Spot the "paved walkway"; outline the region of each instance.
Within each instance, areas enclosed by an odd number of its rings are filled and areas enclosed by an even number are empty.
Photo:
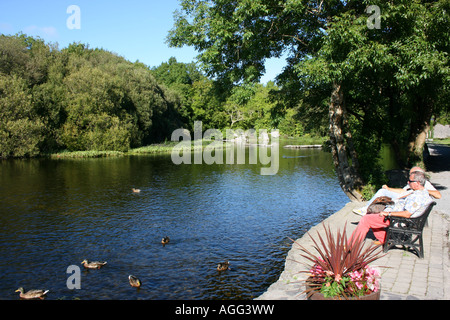
[[[382,273],[381,284],[382,289],[381,300],[450,300],[450,260],[449,256],[450,196],[450,147],[443,147],[436,145],[429,145],[430,151],[430,165],[429,169],[430,181],[441,191],[442,196],[428,218],[428,225],[424,229],[423,235],[424,245],[424,259],[420,259],[413,253],[398,249],[392,249],[383,257],[372,264],[374,266],[379,266]],[[286,258],[285,268],[278,281],[271,285],[265,293],[256,300],[290,300],[305,299],[306,295],[302,293],[307,275],[299,272],[308,270],[309,261],[301,257],[298,246],[294,243]],[[361,217],[353,213],[352,209],[361,207],[364,203],[350,202],[343,208],[325,220],[324,224],[330,226],[332,230],[342,230],[346,224],[348,235],[354,230]],[[306,235],[295,241],[308,249],[312,249],[312,240]],[[314,236],[318,232],[323,232],[323,225],[319,224],[308,231]]]

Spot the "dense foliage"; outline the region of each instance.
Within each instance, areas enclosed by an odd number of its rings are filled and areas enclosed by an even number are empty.
[[[90,49],[84,45],[75,43],[61,50],[40,40],[23,35],[11,36],[0,35],[0,106],[1,110],[0,133],[1,137],[0,154],[2,158],[11,157],[34,156],[42,153],[65,149],[73,151],[78,150],[110,150],[125,151],[131,148],[166,138],[173,130],[181,125],[181,119],[179,115],[180,103],[177,95],[159,85],[147,67],[139,63],[131,63],[120,57],[104,50]]]
[[[274,112],[274,104],[270,102],[269,91],[277,88],[272,84],[265,86],[260,84],[234,89],[230,96],[213,81],[202,74],[194,63],[179,63],[173,58],[153,69],[139,62],[132,63],[117,55],[102,49],[90,49],[86,44],[74,43],[61,50],[51,44],[47,44],[42,40],[21,34],[13,36],[0,35],[0,158],[33,156],[62,150],[77,151],[91,150],[102,151],[106,150],[123,151],[170,139],[172,131],[181,127],[192,129],[193,121],[203,121],[203,129],[213,128],[222,129],[238,126],[243,129],[259,127],[270,129],[280,123],[280,112]],[[285,133],[292,134],[287,125]]]
[[[193,63],[188,64],[178,63],[174,57],[157,67],[152,68],[153,73],[158,81],[179,94],[182,100],[182,106],[181,113],[185,122],[185,128],[192,130],[193,121],[203,121],[203,129],[215,128],[221,130],[229,128],[252,129],[267,129],[278,128],[284,134],[294,136],[305,131],[297,129],[302,126],[295,118],[298,114],[285,107],[285,103],[279,103],[274,95],[279,89],[272,81],[265,85],[258,83],[243,83],[232,86],[224,86],[223,82],[213,80],[200,72],[198,67]],[[309,132],[317,135],[319,133],[310,127]]]

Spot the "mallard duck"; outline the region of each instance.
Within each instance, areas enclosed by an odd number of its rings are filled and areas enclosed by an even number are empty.
[[[94,269],[99,269],[103,266],[107,264],[106,260],[105,262],[94,261],[90,262],[86,259],[81,262],[85,268]]]
[[[133,287],[139,288],[140,287],[142,283],[141,283],[140,279],[139,279],[136,277],[132,275],[129,275],[128,277],[130,285]]]
[[[132,188],[132,192],[135,193],[139,193],[142,191],[140,189]]]
[[[229,261],[225,261],[227,262],[220,263],[218,264],[217,269],[219,271],[225,271],[231,268],[228,266],[230,265]]]
[[[19,287],[15,292],[20,292],[20,298],[25,299],[44,299],[46,294],[50,291],[48,290],[43,290],[33,289],[26,292],[24,292],[24,288],[23,287]]]
[[[162,238],[161,243],[164,245],[168,244],[170,242],[170,238],[167,236],[166,236]]]

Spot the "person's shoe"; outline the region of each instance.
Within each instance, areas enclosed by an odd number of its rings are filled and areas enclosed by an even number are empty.
[[[366,214],[367,210],[367,208],[363,207],[358,209],[353,209],[353,212],[356,214],[363,216]]]

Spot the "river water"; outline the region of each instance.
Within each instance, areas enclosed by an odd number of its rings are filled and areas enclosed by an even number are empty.
[[[252,299],[260,295],[277,279],[284,267],[284,259],[291,245],[289,238],[296,239],[303,235],[307,230],[344,206],[348,199],[340,188],[333,168],[330,154],[317,149],[287,149],[280,147],[279,152],[279,168],[275,175],[261,175],[260,164],[174,164],[170,155],[132,156],[113,158],[57,160],[45,159],[9,160],[0,162],[0,299],[18,299],[18,293],[13,292],[19,287],[49,289],[48,299]],[[84,270],[80,262],[85,259],[107,261],[107,265],[99,270]],[[144,284],[137,290],[128,284],[128,274],[136,275]],[[217,263],[229,260],[231,269],[224,272],[216,271]],[[170,236],[171,242],[163,247],[161,237]],[[80,273],[71,271],[70,266],[80,267]],[[80,289],[70,289],[71,284],[79,284]],[[139,188],[141,193],[132,193],[131,188]]]

